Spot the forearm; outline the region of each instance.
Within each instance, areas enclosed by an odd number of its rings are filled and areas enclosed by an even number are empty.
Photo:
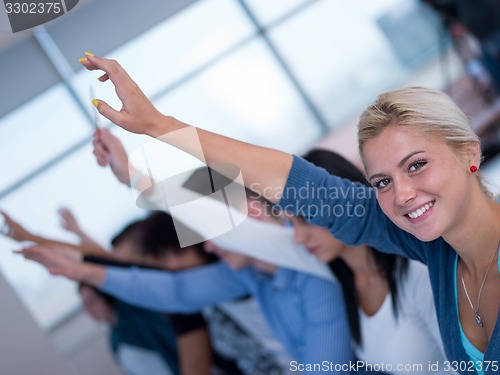
[[[86,255],[106,256],[108,257],[112,254],[96,242],[84,241],[79,246],[80,249],[83,254]]]
[[[207,306],[239,297],[245,295],[248,291],[225,265],[219,264],[213,264],[175,273],[166,271],[150,270],[136,268],[128,269],[120,269],[108,266],[104,282],[100,287],[103,291],[124,301],[144,308],[158,311],[178,313],[191,313],[196,312]]]
[[[102,255],[110,254],[105,248],[104,248],[85,232],[79,228],[72,232],[80,238],[80,244],[78,245],[78,249],[85,254]]]
[[[73,280],[78,281],[85,284],[99,288],[103,285],[106,275],[106,269],[105,267],[88,263],[76,263],[73,268],[70,268],[66,274],[64,275]]]
[[[71,249],[84,255],[94,255],[110,257],[110,253],[103,248],[97,244],[83,244],[77,245],[60,241],[52,240],[41,237],[36,237],[32,242],[51,248]]]
[[[29,241],[37,244],[46,246],[51,247],[58,247],[71,248],[75,250],[80,252],[84,252],[84,248],[83,248],[79,245],[77,245],[66,242],[55,240],[41,236],[33,234],[29,234],[29,235],[25,240],[25,241]]]
[[[159,139],[179,149],[188,153],[209,164],[226,163],[234,164],[240,168],[245,185],[251,189],[261,194],[272,203],[278,203],[293,161],[292,155],[276,150],[253,145],[190,126],[169,116],[162,116],[147,131],[148,135]],[[192,136],[197,135],[199,142]],[[193,129],[192,133],[189,128]]]

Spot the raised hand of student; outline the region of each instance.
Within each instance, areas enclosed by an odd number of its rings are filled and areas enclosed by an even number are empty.
[[[67,208],[66,207],[62,207],[58,209],[58,213],[60,217],[61,226],[66,230],[79,236],[81,235],[82,231],[75,217],[71,211]]]
[[[157,110],[137,85],[116,61],[99,57],[86,53],[87,57],[80,59],[81,63],[89,70],[101,70],[106,73],[99,78],[102,82],[109,80],[113,83],[117,94],[122,103],[122,108],[118,111],[112,108],[105,102],[101,100],[93,101],[101,114],[117,125],[131,132],[149,135],[169,144],[209,164],[228,163],[237,165],[240,169],[247,186],[256,191],[262,193],[264,197],[273,203],[278,203],[294,158],[290,154],[280,151],[253,145],[213,133],[184,123],[171,116],[164,116]]]
[[[125,129],[134,133],[147,134],[151,135],[155,128],[161,127],[165,117],[157,110],[138,86],[121,66],[117,61],[95,56],[87,52],[86,57],[79,60],[88,70],[102,70],[105,74],[98,79],[102,82],[109,80],[113,83],[117,94],[122,103],[122,108],[118,111],[111,107],[104,101],[100,99],[94,99],[93,103],[101,114],[115,124]]]
[[[40,245],[31,245],[15,251],[16,254],[21,254],[24,258],[32,260],[46,267],[49,272],[54,275],[62,275],[74,280],[81,280],[83,276],[82,269],[82,253],[68,247],[51,247]]]
[[[109,166],[114,174],[120,182],[130,184],[130,179],[127,153],[120,140],[116,137],[107,129],[99,129],[95,131],[93,144],[95,148],[93,152],[99,165],[104,167]]]
[[[15,240],[20,242],[23,241],[34,241],[35,235],[27,230],[20,224],[12,219],[9,215],[2,211],[0,213],[5,219],[5,223],[0,233]]]

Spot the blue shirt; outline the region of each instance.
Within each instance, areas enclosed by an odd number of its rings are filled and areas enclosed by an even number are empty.
[[[328,174],[325,170],[295,156],[289,176],[278,207],[303,216],[311,223],[328,228],[336,238],[349,245],[358,245],[366,244],[384,252],[399,254],[420,261],[428,266],[440,330],[446,354],[449,360],[459,365],[458,372],[463,373],[475,373],[461,340],[458,316],[455,299],[455,263],[457,254],[452,247],[441,238],[428,242],[422,242],[412,235],[399,228],[383,213],[378,204],[374,190],[363,185]],[[495,326],[484,356],[485,375],[497,374],[500,369],[500,311]],[[303,189],[315,189],[304,195]]]
[[[343,302],[341,289],[338,283],[308,274],[278,267],[274,275],[263,273],[252,267],[237,271],[232,270],[225,264],[221,262],[176,273],[161,271],[138,269],[127,270],[108,267],[102,290],[132,304],[150,309],[169,312],[195,312],[204,307],[250,294],[256,299],[271,330],[299,364],[322,365],[326,360],[328,366],[338,364],[348,364],[352,357],[349,328]],[[337,374],[342,372],[332,371],[312,371],[307,373]]]

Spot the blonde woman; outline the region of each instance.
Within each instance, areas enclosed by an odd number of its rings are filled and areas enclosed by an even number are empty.
[[[442,363],[443,368],[466,373],[495,374],[499,372],[500,344],[499,306],[500,302],[500,261],[498,257],[500,234],[500,207],[482,186],[478,170],[481,160],[480,143],[463,112],[443,93],[423,88],[407,88],[382,94],[362,115],[359,126],[359,145],[367,179],[377,192],[376,196],[370,193],[370,188],[333,176],[298,157],[279,151],[255,146],[195,128],[203,149],[203,158],[208,163],[230,162],[239,165],[246,185],[283,209],[304,215],[309,222],[328,228],[335,237],[349,245],[366,244],[382,251],[401,254],[428,265],[442,339],[449,362]],[[100,81],[111,80],[124,107],[117,111],[101,100],[93,100],[99,112],[114,123],[130,131],[156,137],[186,129],[188,125],[159,112],[117,62],[89,54],[81,63],[88,69],[105,71]],[[200,157],[191,140],[184,137],[169,137],[164,139],[176,147]],[[105,273],[86,276],[99,285],[107,282]],[[358,211],[336,214],[333,207],[356,207]],[[296,194],[299,188],[309,189],[311,194]],[[27,249],[23,250],[27,257],[37,257]],[[326,194],[333,189],[343,194]]]

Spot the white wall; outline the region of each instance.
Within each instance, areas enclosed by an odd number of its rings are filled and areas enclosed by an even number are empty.
[[[0,373],[11,375],[25,375],[29,374],[46,375],[71,375],[76,374],[70,364],[56,349],[52,341],[40,329],[19,299],[0,273],[0,359]]]

